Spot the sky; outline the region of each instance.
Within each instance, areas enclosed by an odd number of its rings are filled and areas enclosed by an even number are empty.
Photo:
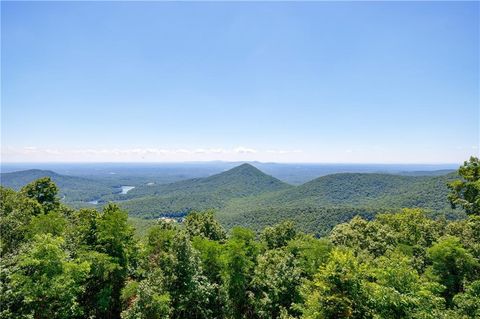
[[[1,1],[1,162],[163,162],[204,160],[341,163],[459,163],[479,153],[480,63],[479,2],[9,2]]]

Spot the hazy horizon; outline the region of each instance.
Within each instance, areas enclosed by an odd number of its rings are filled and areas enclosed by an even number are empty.
[[[75,164],[82,165],[107,164],[118,165],[123,164],[146,165],[179,164],[225,163],[250,163],[273,164],[284,164],[293,165],[297,164],[306,165],[377,165],[433,165],[431,166],[440,165],[461,165],[465,161],[457,162],[382,162],[310,162],[283,162],[269,161],[247,160],[230,160],[232,161],[224,160],[188,160],[186,161],[154,161],[150,162],[142,161],[132,161],[128,162],[114,161],[103,161],[98,162],[88,161],[39,161],[35,162],[29,161],[5,162],[0,162],[0,165],[16,165],[29,164],[33,165],[38,164],[42,165],[45,164]]]

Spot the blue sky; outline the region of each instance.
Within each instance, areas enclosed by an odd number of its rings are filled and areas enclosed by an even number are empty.
[[[190,160],[251,160],[293,162],[411,163],[456,163],[479,153],[479,2],[371,2],[363,3],[341,2],[206,2],[140,2],[2,2],[2,120],[2,160],[6,162],[27,161],[181,161]]]

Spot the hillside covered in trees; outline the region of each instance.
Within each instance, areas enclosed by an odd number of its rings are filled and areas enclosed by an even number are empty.
[[[358,216],[345,223],[336,225],[331,232],[320,238],[297,230],[290,220],[263,229],[258,235],[250,229],[236,226],[227,232],[216,220],[212,212],[190,213],[182,224],[159,221],[149,228],[145,236],[137,238],[124,210],[111,203],[101,210],[87,209],[74,210],[60,203],[58,187],[47,177],[36,180],[17,191],[0,187],[0,228],[2,236],[0,270],[0,318],[313,318],[478,318],[480,314],[480,167],[478,159],[473,158],[458,170],[460,177],[449,184],[448,200],[453,206],[466,212],[469,217],[459,220],[433,219],[420,209],[404,209],[397,213],[379,213],[371,221]]]
[[[229,229],[236,225],[248,227],[258,231],[279,221],[287,219],[293,220],[299,229],[317,235],[325,235],[336,224],[347,221],[357,214],[369,219],[379,212],[397,212],[404,208],[421,208],[434,215],[442,214],[450,218],[464,218],[464,212],[452,210],[447,198],[448,192],[447,184],[459,177],[455,172],[437,176],[415,176],[363,173],[346,173],[327,175],[298,186],[291,186],[265,174],[250,164],[244,164],[228,171],[205,178],[192,179],[164,185],[138,187],[125,195],[115,195],[110,198],[118,201],[119,206],[128,211],[130,216],[152,219],[174,212],[186,212],[210,209],[215,209],[220,223]]]
[[[100,181],[81,177],[64,175],[49,170],[32,169],[16,172],[2,173],[0,179],[2,186],[18,190],[28,183],[40,178],[47,177],[51,178],[59,188],[59,194],[67,203],[86,202],[94,200],[98,198],[119,191],[112,185],[105,181]]]
[[[379,212],[397,212],[402,208],[421,208],[434,215],[445,214],[450,219],[466,217],[463,212],[451,210],[447,197],[448,192],[447,183],[457,178],[457,174],[446,171],[420,172],[405,172],[401,175],[373,173],[342,173],[326,175],[297,186],[290,185],[264,173],[252,165],[246,163],[210,176],[182,180],[170,183],[145,182],[150,180],[140,172],[136,178],[129,169],[128,175],[116,177],[109,174],[84,177],[63,175],[44,170],[29,170],[1,174],[1,185],[18,190],[27,183],[41,177],[50,177],[59,186],[62,202],[75,208],[87,207],[100,209],[110,202],[115,202],[132,217],[148,219],[171,216],[183,216],[189,212],[213,209],[217,211],[217,217],[223,226],[229,229],[236,225],[248,227],[258,231],[279,221],[286,219],[293,220],[300,230],[319,235],[326,235],[336,224],[347,221],[357,214],[371,220]],[[120,193],[120,187],[130,181],[134,187],[126,193]],[[151,178],[163,179],[155,175]]]

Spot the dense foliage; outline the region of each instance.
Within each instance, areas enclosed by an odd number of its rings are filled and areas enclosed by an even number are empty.
[[[451,191],[449,195],[449,199],[453,207],[460,206],[469,214],[480,215],[480,160],[472,156],[469,161],[465,161],[463,166],[460,167],[459,174],[463,179],[456,180],[449,184]]]
[[[59,203],[57,188],[50,179],[44,178],[27,185],[18,192],[0,187],[0,228],[2,236],[0,270],[0,318],[284,318],[433,318],[463,319],[480,317],[480,216],[470,210],[468,218],[459,220],[433,219],[420,209],[404,209],[396,213],[379,213],[366,219],[358,216],[335,226],[331,232],[320,238],[299,231],[290,220],[262,229],[259,235],[247,228],[234,227],[227,233],[210,212],[189,214],[181,224],[159,220],[146,230],[146,236],[136,237],[125,211],[110,203],[101,212],[93,209],[74,210]]]

